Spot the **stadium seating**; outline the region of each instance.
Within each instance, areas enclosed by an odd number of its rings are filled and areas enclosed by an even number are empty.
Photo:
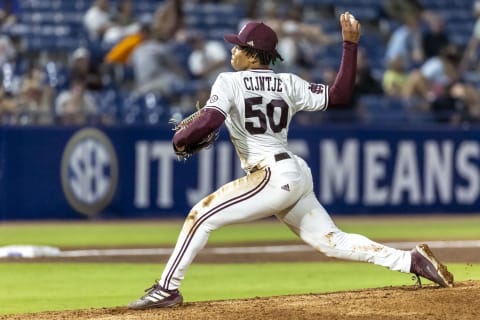
[[[88,46],[97,58],[101,59],[105,49],[97,44],[89,42],[83,26],[83,17],[93,0],[20,0],[22,13],[17,24],[3,32],[20,37],[23,41],[25,49],[32,52],[54,52],[63,51],[68,53],[81,46]],[[211,3],[187,1],[183,7],[187,30],[202,33],[206,38],[221,40],[224,34],[236,30],[240,21],[246,17],[246,6],[240,2],[219,2]],[[166,103],[161,97],[151,94],[139,97],[124,93],[115,88],[110,87],[96,96],[101,111],[117,117],[121,123],[132,124],[155,124],[167,116]],[[446,23],[446,29],[452,42],[465,46],[471,35],[475,21],[471,8],[472,0],[420,0],[423,5],[441,15]],[[382,18],[383,0],[300,0],[307,12],[320,6],[331,6],[337,15],[344,11],[351,11],[360,21],[375,21]],[[367,108],[370,120],[380,117],[391,119],[409,120],[408,114],[397,101],[383,97],[373,97],[365,96],[361,101]],[[372,63],[374,74],[378,76],[384,71],[383,54],[386,43],[382,35],[365,30],[362,36],[361,45],[365,48],[368,58]],[[337,44],[320,48],[315,59],[319,64],[311,69],[316,71],[327,66],[338,66],[341,48]],[[45,66],[48,84],[58,89],[64,88],[67,81],[64,67],[50,60]],[[319,23],[327,33],[336,34],[341,30],[336,18],[330,19],[309,14],[308,22]],[[162,2],[157,0],[136,0],[134,4],[135,12],[139,17],[144,14],[151,15]],[[192,80],[181,87],[176,88],[176,93],[188,95],[193,93],[204,84]],[[191,48],[180,43],[175,50],[182,63],[186,63]],[[480,78],[477,73],[466,77],[480,88]],[[110,0],[114,7],[120,0]]]
[[[112,97],[108,100],[99,102],[104,105],[100,108],[111,108],[113,102],[114,104],[120,108],[119,116],[123,124],[130,125],[157,125],[161,123],[167,124],[170,117],[170,109],[165,99],[159,95],[154,93],[148,93],[140,95],[128,92],[110,92]],[[112,108],[110,111],[115,112]]]

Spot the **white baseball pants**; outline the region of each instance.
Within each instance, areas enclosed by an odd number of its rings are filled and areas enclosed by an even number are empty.
[[[391,248],[372,241],[361,235],[345,233],[336,226],[313,192],[313,183],[310,169],[304,160],[291,154],[290,158],[276,161],[273,156],[262,164],[265,168],[228,183],[203,199],[192,208],[184,223],[173,252],[168,261],[161,277],[160,284],[166,289],[173,290],[179,287],[187,269],[199,251],[206,245],[210,232],[226,225],[257,220],[275,215],[303,240],[317,250],[330,257],[349,260],[368,262],[394,270],[408,273],[410,271],[411,257],[410,252]]]

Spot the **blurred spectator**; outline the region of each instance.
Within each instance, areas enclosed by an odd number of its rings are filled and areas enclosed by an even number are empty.
[[[299,5],[295,5],[288,10],[286,19],[282,19],[281,28],[279,34],[280,40],[278,46],[279,53],[283,56],[285,64],[294,64],[308,68],[312,67],[315,63],[316,54],[320,46],[326,46],[332,43],[333,39],[325,33],[320,24],[310,24],[303,22],[303,7]]]
[[[366,94],[383,94],[383,89],[381,83],[373,76],[371,66],[368,57],[367,53],[364,48],[360,47],[357,53],[357,60],[356,79],[354,94],[354,98],[359,95]]]
[[[357,65],[354,91],[349,105],[337,107],[334,108],[343,112],[343,121],[358,121],[364,118],[365,113],[359,101],[362,95],[383,95],[383,90],[380,81],[373,76],[372,70],[365,48],[359,47],[357,54]]]
[[[9,94],[16,95],[19,93],[22,79],[23,75],[22,70],[22,66],[18,58],[15,56],[0,65],[1,73],[2,78],[1,85],[4,91]]]
[[[237,26],[239,30],[246,24],[251,21],[262,21],[276,31],[278,36],[278,31],[282,28],[280,27],[282,20],[279,11],[280,4],[271,0],[261,2],[254,0],[247,0],[246,17],[240,20]]]
[[[472,70],[479,71],[480,73],[480,63],[479,54],[480,32],[480,0],[476,0],[473,4],[473,13],[476,19],[476,20],[472,34],[465,51],[462,59],[461,66],[461,72]]]
[[[473,87],[468,85],[463,85],[459,84],[459,85],[453,87],[451,91],[454,98],[464,102],[466,107],[462,111],[456,118],[454,115],[453,122],[454,124],[471,123],[480,123],[480,92]]]
[[[160,4],[155,12],[151,26],[153,35],[157,37],[171,41],[178,41],[182,42],[186,40],[187,34],[185,27],[184,14],[182,6],[182,0],[165,0]]]
[[[396,22],[400,24],[404,24],[409,16],[417,16],[421,19],[425,9],[420,0],[387,0],[383,2],[383,7],[388,16]]]
[[[420,20],[430,24],[432,19],[437,20],[440,18],[437,13],[425,6],[423,4],[421,0],[387,0],[383,2],[383,6],[388,16],[398,23],[403,24],[405,23],[407,18],[411,16],[418,16]]]
[[[90,39],[95,40],[101,40],[103,37],[106,31],[114,25],[111,17],[109,0],[94,0],[91,7],[86,11],[84,18],[84,24],[86,29],[89,34]]]
[[[134,13],[134,4],[132,0],[121,0],[118,4],[117,9],[113,17],[113,22],[119,26],[128,26],[137,22],[137,19]]]
[[[173,88],[182,86],[187,74],[186,67],[181,66],[174,53],[171,46],[167,43],[165,38],[154,38],[150,29],[144,28],[144,39],[141,44],[134,49],[130,57],[130,61],[133,67],[133,71],[135,80],[135,91],[140,94],[151,92],[159,93],[167,99],[172,98]]]
[[[11,93],[5,91],[0,85],[0,124],[9,124],[11,125],[16,124],[17,115],[18,113],[17,104],[15,96]]]
[[[31,65],[23,76],[19,81],[18,89],[11,90],[10,86],[4,86],[0,88],[0,123],[12,125],[51,124],[52,120],[51,106],[54,92],[53,88],[49,87],[45,82],[45,75],[42,69],[36,65]],[[2,80],[5,80],[6,73],[2,73]],[[9,88],[7,91],[4,87]],[[4,67],[9,64],[4,64]]]
[[[274,29],[277,34],[279,39],[278,50],[284,61],[276,68],[290,68],[295,67],[306,68],[310,68],[314,66],[317,52],[321,47],[331,44],[336,41],[332,37],[325,33],[321,26],[322,25],[305,23],[303,18],[303,6],[288,3],[286,15],[280,12],[280,4],[276,1],[267,1],[263,2],[256,2],[257,7],[251,7],[248,18],[240,21],[239,29],[249,21],[254,20],[262,21]],[[295,72],[301,72],[300,69]]]
[[[226,49],[223,43],[215,40],[207,40],[200,34],[195,34],[190,39],[193,49],[188,58],[188,66],[192,75],[198,79],[206,80],[208,83],[212,84],[220,72],[231,71]]]
[[[403,64],[407,71],[409,71],[421,64],[424,60],[423,46],[422,41],[422,33],[420,17],[420,13],[414,12],[410,15],[404,16],[405,23],[395,29],[388,41],[385,56],[385,64],[388,65],[393,59],[401,58]]]
[[[132,90],[133,82],[134,81],[133,76],[134,71],[130,63],[131,61],[131,56],[133,52],[144,40],[149,39],[151,35],[150,28],[150,20],[148,21],[142,21],[141,26],[139,31],[133,34],[126,36],[116,43],[107,53],[104,58],[106,72],[110,75],[113,82],[116,86],[128,90]]]
[[[67,125],[84,125],[90,122],[98,113],[98,108],[93,97],[86,89],[86,81],[82,77],[73,79],[70,85],[70,88],[61,92],[57,97],[55,101],[55,116],[58,124]]]
[[[51,106],[53,102],[54,89],[44,83],[45,75],[42,69],[36,65],[32,65],[23,79],[20,94],[18,98],[18,103],[22,111],[25,115],[25,121],[32,124],[51,124],[53,120],[51,110]]]
[[[451,44],[442,50],[439,56],[431,58],[424,63],[419,71],[415,71],[410,74],[405,87],[405,94],[407,98],[415,97],[419,97],[425,101],[430,109],[435,112],[439,121],[446,122],[451,122],[459,118],[472,120],[477,117],[480,104],[480,95],[474,87],[460,81],[459,66],[461,59],[461,53],[455,45]]]
[[[399,54],[404,60],[404,67],[409,71],[420,65],[428,58],[438,55],[440,49],[448,44],[448,37],[445,28],[443,19],[439,14],[425,6],[421,0],[386,0],[383,4],[386,13],[395,23],[392,24],[394,30],[391,35],[390,40],[388,44],[385,63],[388,65]]]
[[[426,60],[427,59],[439,55],[440,51],[449,44],[449,40],[448,35],[445,29],[445,23],[443,19],[433,14],[429,20],[429,27],[424,31],[422,40],[424,56]]]
[[[107,53],[105,57],[105,62],[109,64],[116,64],[125,65],[128,63],[130,56],[134,49],[140,45],[144,40],[152,37],[151,27],[152,23],[151,17],[145,17],[139,20],[140,26],[138,32],[128,35],[123,38],[112,47]]]
[[[441,122],[445,122],[456,125],[467,123],[480,123],[480,94],[474,87],[460,83],[454,83],[454,84],[447,86],[443,92],[433,101],[430,108],[436,116],[437,121]]]
[[[89,38],[94,41],[102,42],[108,45],[113,45],[123,37],[138,31],[140,27],[135,21],[127,25],[120,25],[114,21],[110,6],[109,0],[95,0],[92,5],[87,11],[84,16],[84,25],[89,35]]]
[[[382,87],[384,92],[387,96],[394,97],[398,98],[403,96],[403,91],[407,80],[408,74],[405,69],[403,62],[403,60],[399,55],[397,57],[391,60],[388,65],[383,75],[382,83]]]
[[[131,0],[123,0],[118,3],[118,9],[115,13],[112,18],[113,26],[108,29],[105,34],[103,41],[106,45],[111,46],[115,44],[119,41],[125,37],[136,33],[140,31],[141,25],[137,18],[134,14],[134,2]]]
[[[427,60],[418,71],[415,71],[410,74],[405,87],[406,88],[405,92],[407,97],[418,95],[427,100],[428,101],[433,101],[439,94],[443,92],[447,86],[451,85],[457,81],[459,77],[458,68],[460,61],[460,53],[457,47],[453,45],[450,45],[442,50],[439,56],[433,57]]]
[[[72,54],[70,58],[70,63],[69,78],[72,79],[82,78],[85,79],[86,90],[100,90],[104,88],[103,79],[103,73],[101,69],[101,65],[95,65],[91,62],[90,53],[88,49],[83,47],[78,47]]]
[[[12,25],[16,23],[21,10],[19,1],[17,0],[0,0],[0,25],[3,27],[7,27]]]
[[[2,65],[6,62],[10,61],[14,59],[16,55],[16,49],[13,43],[10,38],[6,35],[0,35],[0,65]]]

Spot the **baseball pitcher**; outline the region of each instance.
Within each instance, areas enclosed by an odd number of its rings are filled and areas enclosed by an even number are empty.
[[[231,64],[235,72],[226,72],[219,74],[211,89],[211,95],[205,106],[184,124],[177,124],[172,146],[179,156],[185,158],[213,142],[219,128],[225,124],[246,175],[223,186],[197,203],[188,214],[172,254],[167,263],[159,281],[155,282],[143,296],[129,305],[131,309],[163,308],[177,306],[184,301],[179,289],[187,269],[199,251],[206,245],[210,232],[226,225],[257,220],[274,215],[309,245],[329,257],[368,262],[394,270],[424,277],[444,287],[453,286],[453,276],[434,256],[426,244],[418,245],[410,251],[398,250],[372,241],[361,235],[345,233],[338,228],[315,196],[310,168],[306,162],[289,150],[287,140],[289,125],[294,114],[300,111],[313,112],[348,103],[354,87],[357,49],[360,36],[360,23],[348,11],[340,16],[343,44],[341,63],[335,81],[331,87],[321,84],[310,83],[291,73],[276,73],[269,68],[282,58],[276,50],[277,35],[271,28],[260,22],[250,22],[243,27],[238,34],[226,34],[225,40],[234,45],[231,51]]]

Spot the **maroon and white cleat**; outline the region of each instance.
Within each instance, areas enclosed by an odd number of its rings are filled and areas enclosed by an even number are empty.
[[[419,277],[420,276],[429,280],[443,287],[453,287],[454,283],[454,278],[452,274],[448,271],[446,266],[441,263],[434,255],[430,249],[427,244],[420,244],[415,247],[411,252],[412,259],[410,271],[412,273]],[[418,278],[419,284],[421,285],[420,279]]]
[[[156,282],[153,286],[145,290],[147,293],[143,296],[137,300],[129,304],[128,307],[130,309],[135,309],[139,310],[155,308],[169,308],[177,306],[183,304],[183,298],[179,291],[180,290],[167,290],[162,287]]]

